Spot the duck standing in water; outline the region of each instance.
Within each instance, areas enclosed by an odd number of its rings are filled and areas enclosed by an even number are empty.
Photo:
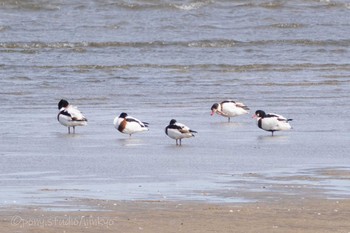
[[[181,145],[182,142],[180,141],[184,138],[188,138],[196,136],[192,133],[197,133],[196,131],[192,130],[188,127],[185,125],[181,123],[179,123],[174,119],[172,119],[169,124],[170,125],[166,126],[165,131],[166,135],[170,137],[171,138],[176,140],[176,145]]]
[[[58,104],[58,106],[59,112],[57,116],[57,120],[63,125],[67,127],[68,127],[68,132],[70,135],[70,127],[73,127],[73,133],[75,133],[75,127],[78,126],[86,126],[87,124],[87,120],[81,112],[75,106],[71,105],[70,105],[68,101],[64,99],[61,99]]]
[[[122,133],[131,135],[138,132],[148,131],[148,124],[147,122],[143,122],[133,117],[128,115],[128,114],[124,112],[114,119],[114,125],[117,130]]]
[[[266,131],[270,131],[272,133],[272,137],[274,135],[274,131],[290,130],[292,128],[290,124],[289,125],[289,121],[292,121],[292,119],[288,119],[282,116],[277,114],[271,113],[266,114],[265,112],[261,110],[257,110],[253,116],[257,121],[257,123],[258,127]]]
[[[212,111],[211,114],[212,116],[216,113],[221,116],[226,117],[228,118],[228,122],[230,122],[230,118],[249,113],[249,108],[244,104],[243,103],[230,100],[227,100],[220,103],[216,103],[212,105],[211,110]]]

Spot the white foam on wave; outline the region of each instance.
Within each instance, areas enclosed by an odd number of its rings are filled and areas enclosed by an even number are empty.
[[[209,1],[206,1],[202,2],[193,2],[193,3],[177,5],[175,3],[174,7],[179,9],[187,11],[194,10],[198,9],[204,6],[209,4],[211,2]]]

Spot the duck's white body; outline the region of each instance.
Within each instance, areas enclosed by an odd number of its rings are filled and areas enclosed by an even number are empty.
[[[144,122],[141,121],[131,116],[129,116],[125,113],[123,113],[119,115],[121,116],[115,118],[113,123],[114,123],[115,128],[120,132],[125,134],[129,134],[130,136],[135,133],[146,131],[148,131],[148,123]]]
[[[65,126],[68,127],[68,133],[70,133],[70,127],[73,127],[73,133],[75,133],[75,126],[86,126],[87,124],[87,120],[81,112],[75,106],[68,104],[68,102],[67,101],[63,100],[61,100],[59,104],[59,113],[58,112],[57,118],[59,122],[60,123]],[[63,103],[66,103],[64,105],[60,104],[63,101],[66,101]]]
[[[227,117],[229,122],[230,122],[230,118],[249,113],[249,108],[244,104],[243,103],[229,100],[225,101],[222,101],[224,102],[214,104],[211,109],[212,110],[211,115],[213,115],[216,113],[224,117]]]
[[[192,133],[197,133],[196,131],[192,130],[187,126],[181,123],[175,122],[177,121],[173,119],[169,122],[171,123],[165,128],[165,134],[171,138],[176,140],[176,145],[181,145],[181,139],[186,138],[194,137],[194,134]],[[178,142],[179,140],[179,144]]]
[[[256,118],[258,127],[266,131],[271,131],[273,136],[274,131],[278,131],[289,130],[293,127],[288,123],[293,119],[288,119],[284,117],[281,115],[273,113],[267,113],[267,115],[264,111],[258,110],[253,117]]]

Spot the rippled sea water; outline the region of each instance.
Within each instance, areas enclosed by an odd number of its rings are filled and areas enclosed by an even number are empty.
[[[2,188],[1,203],[35,203],[68,196],[120,199],[145,199],[176,198],[196,200],[216,200],[217,197],[196,195],[194,191],[220,189],[228,174],[297,172],[305,169],[331,167],[348,168],[350,145],[350,107],[350,4],[346,1],[319,0],[273,1],[188,1],[132,0],[128,1],[94,0],[57,1],[37,0],[26,1],[0,0],[0,101],[2,109],[0,116],[0,184]],[[62,98],[66,98],[83,112],[89,121],[88,126],[78,128],[75,135],[68,135],[67,130],[57,122],[57,103]],[[277,132],[274,137],[258,128],[251,116],[257,109],[278,113],[293,119],[291,132]],[[240,100],[251,108],[251,114],[234,118],[231,123],[219,116],[210,116],[210,105],[226,99]],[[132,136],[122,135],[113,126],[113,119],[123,111],[150,124],[150,131]],[[164,129],[172,117],[199,132],[196,137],[183,141],[183,146],[176,147],[175,142],[165,136]],[[223,198],[218,201],[235,201]]]

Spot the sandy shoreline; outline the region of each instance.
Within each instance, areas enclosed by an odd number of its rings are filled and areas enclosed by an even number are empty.
[[[22,207],[18,209],[14,208],[9,208],[0,212],[1,223],[0,228],[1,232],[48,232],[70,232],[74,233],[85,232],[191,232],[292,232],[350,232],[350,200],[302,199],[290,197],[276,202],[261,202],[245,204],[215,204],[183,202],[126,201],[113,201],[84,200],[85,204],[97,209],[90,211],[49,211],[31,206]]]
[[[271,180],[284,181],[271,186],[261,183],[260,191],[242,190],[239,195],[256,201],[244,203],[213,203],[178,200],[140,201],[124,201],[68,198],[63,203],[58,203],[55,209],[55,203],[47,205],[13,205],[4,207],[0,213],[0,232],[35,233],[68,232],[72,233],[89,232],[120,232],[124,233],[143,232],[201,232],[237,232],[248,233],[275,232],[292,233],[299,232],[308,233],[333,232],[346,233],[350,232],[350,199],[345,195],[336,198],[314,186],[297,185],[299,180],[309,181],[317,179],[319,181],[330,179],[334,179],[346,181],[350,180],[350,172],[346,169],[324,169],[320,171],[322,176],[282,176],[272,177]],[[218,190],[216,194],[224,196],[233,196],[238,190]]]

